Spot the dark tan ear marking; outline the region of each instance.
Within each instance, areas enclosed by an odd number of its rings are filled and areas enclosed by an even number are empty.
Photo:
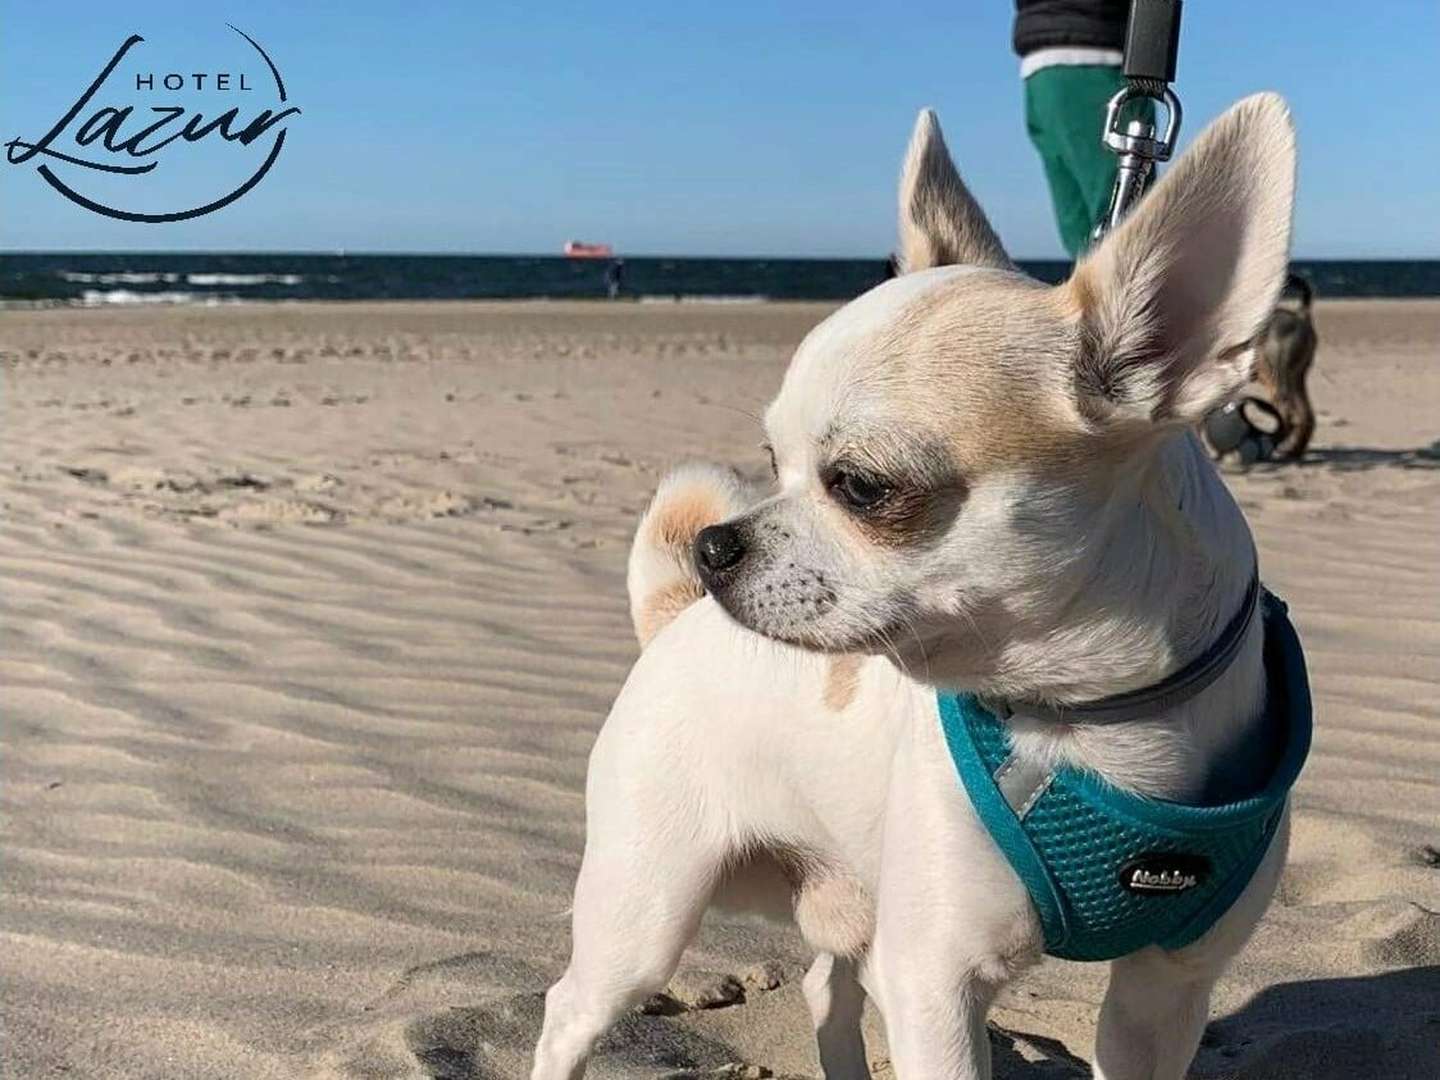
[[[652,520],[650,539],[653,545],[687,555],[696,535],[707,526],[723,520],[727,515],[726,508],[706,492],[696,490],[671,499]]]

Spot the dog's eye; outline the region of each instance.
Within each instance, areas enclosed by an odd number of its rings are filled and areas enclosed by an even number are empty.
[[[768,443],[763,443],[762,448],[768,455],[773,478],[778,480],[778,463],[774,449],[772,445]]]
[[[890,494],[891,488],[884,482],[860,472],[844,468],[835,468],[828,478],[827,486],[832,495],[849,508],[860,511],[870,510],[879,505]]]

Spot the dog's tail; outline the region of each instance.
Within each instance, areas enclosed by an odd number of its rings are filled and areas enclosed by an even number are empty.
[[[640,524],[629,557],[627,583],[633,624],[642,648],[679,613],[702,596],[705,591],[693,564],[691,549],[695,536],[704,528],[741,513],[756,501],[755,493],[734,470],[711,465],[693,464],[677,468],[664,477]]]
[[[1285,292],[1294,291],[1297,295],[1300,311],[1306,314],[1310,311],[1313,301],[1313,288],[1307,278],[1294,272],[1289,272],[1284,288]]]

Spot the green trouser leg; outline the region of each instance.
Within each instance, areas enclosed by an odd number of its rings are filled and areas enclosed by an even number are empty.
[[[1029,134],[1043,161],[1062,240],[1071,257],[1077,257],[1087,248],[1093,227],[1107,212],[1117,167],[1117,157],[1101,143],[1106,104],[1126,83],[1119,67],[1104,65],[1059,65],[1040,69],[1025,80],[1026,121]],[[1126,108],[1124,119],[1153,118],[1153,104],[1146,100]]]

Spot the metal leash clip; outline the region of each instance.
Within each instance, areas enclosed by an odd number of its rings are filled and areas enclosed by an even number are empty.
[[[1178,98],[1167,86],[1157,95],[1133,85],[1126,85],[1107,104],[1103,143],[1119,156],[1118,169],[1107,215],[1096,227],[1093,238],[1097,240],[1124,217],[1144,192],[1150,181],[1157,163],[1169,160],[1174,150],[1183,113]],[[1164,135],[1157,138],[1157,124],[1144,120],[1131,120],[1121,129],[1120,113],[1127,102],[1146,96],[1163,104],[1167,113]]]
[[[1119,156],[1118,169],[1107,214],[1097,223],[1091,239],[1097,241],[1123,218],[1143,194],[1154,173],[1155,164],[1169,160],[1174,150],[1182,118],[1180,102],[1168,85],[1175,78],[1182,0],[1132,0],[1125,45],[1123,71],[1128,83],[1107,103],[1102,142]],[[1159,135],[1155,122],[1136,118],[1121,126],[1123,106],[1136,99],[1149,99],[1164,106],[1167,114],[1163,137]]]

